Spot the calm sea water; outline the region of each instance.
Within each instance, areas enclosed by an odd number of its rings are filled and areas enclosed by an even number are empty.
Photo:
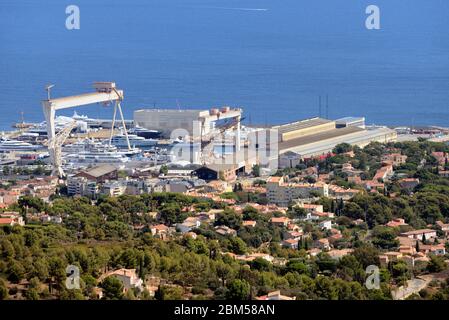
[[[329,95],[329,118],[364,115],[368,122],[392,125],[407,124],[422,124],[449,125],[449,0],[238,0],[69,0],[1,0],[0,5],[0,129],[6,129],[20,117],[20,111],[24,111],[26,121],[43,121],[40,99],[45,97],[44,84],[54,83],[53,97],[89,92],[93,81],[115,81],[125,92],[124,106],[127,117],[131,117],[133,110],[147,107],[174,108],[205,108],[224,105],[243,106],[247,117],[254,123],[279,123],[318,115],[318,95],[323,95],[323,116],[325,95]],[[370,4],[377,4],[381,10],[381,31],[370,31],[365,28],[365,8]],[[65,27],[65,7],[70,4],[78,5],[81,12],[81,30],[68,31]],[[96,105],[78,108],[76,112],[103,118],[111,116],[112,110]],[[73,114],[72,109],[61,114]]]

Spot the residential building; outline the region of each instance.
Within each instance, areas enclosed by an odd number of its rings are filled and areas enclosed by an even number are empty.
[[[386,226],[391,227],[396,227],[408,225],[409,224],[405,223],[405,220],[401,218],[396,218],[392,220],[387,223]]]
[[[407,232],[402,233],[401,236],[403,236],[413,239],[422,240],[424,236],[426,240],[428,240],[432,238],[436,238],[437,236],[437,232],[436,230],[428,229],[418,229],[420,230],[415,230]]]
[[[353,249],[333,249],[327,252],[327,255],[328,253],[330,257],[335,260],[339,260],[343,257],[347,255],[352,253],[353,251]]]
[[[288,182],[286,177],[268,177],[266,188],[267,188],[267,197],[270,203],[273,203],[282,206],[287,207],[293,200],[298,199],[314,197],[315,195],[320,196],[329,196],[328,185],[324,183],[317,183],[313,184],[305,183]]]
[[[256,225],[256,221],[250,220],[246,220],[242,221],[242,226],[245,227],[255,227]]]
[[[192,229],[197,228],[201,225],[201,220],[197,217],[188,217],[181,223],[176,224],[176,229],[182,233],[186,233],[191,231]]]
[[[266,295],[257,297],[256,300],[266,300],[264,301],[271,300],[296,300],[296,297],[291,297],[283,295],[281,295],[280,291],[273,291],[275,292],[271,292]]]
[[[407,159],[407,157],[408,156],[397,153],[390,153],[392,154],[387,154],[382,156],[381,159],[382,162],[390,164],[394,166],[398,166],[405,163]]]
[[[124,183],[117,181],[110,181],[112,182],[107,182],[103,184],[101,190],[101,194],[112,197],[116,197],[124,194],[126,190],[126,183]]]
[[[202,179],[206,181],[217,180],[222,180],[227,182],[231,182],[235,181],[237,176],[236,174],[237,166],[230,164],[211,164],[209,165],[203,166],[194,171],[198,178]]]
[[[432,152],[431,154],[438,162],[441,166],[443,166],[445,165],[448,158],[448,155],[444,152]]]
[[[319,225],[321,229],[330,230],[332,229],[332,222],[329,220],[324,220],[326,221],[321,221],[319,224]]]
[[[285,240],[292,239],[296,241],[299,241],[301,238],[303,234],[303,232],[301,231],[284,231],[283,233],[283,237]]]
[[[449,223],[447,224],[446,224],[441,221],[437,221],[436,224],[441,230],[442,231],[444,232],[446,236],[449,234]]]
[[[406,189],[409,191],[413,191],[415,188],[420,182],[418,178],[405,178],[398,181],[401,188]]]
[[[0,226],[14,226],[16,225],[23,226],[26,224],[25,223],[22,216],[17,212],[5,212],[0,214]]]
[[[159,225],[154,225],[149,227],[151,234],[154,236],[164,239],[166,238],[169,232],[169,227],[163,224],[157,224]]]
[[[432,254],[436,255],[443,256],[446,254],[446,250],[444,242],[439,244],[430,244],[432,245],[420,244],[419,247],[419,251],[424,253],[428,255],[428,254]]]
[[[126,269],[122,268],[114,271],[109,272],[105,274],[100,277],[100,281],[107,277],[112,276],[116,278],[122,282],[123,286],[123,291],[126,292],[130,289],[135,288],[140,289],[138,290],[143,290],[143,280],[139,277],[138,276],[136,272],[136,269]]]
[[[372,181],[377,182],[384,181],[388,181],[388,180],[393,174],[394,173],[392,165],[386,165],[377,170],[377,171],[372,180]]]
[[[319,239],[314,242],[314,247],[323,250],[329,250],[330,248],[330,244],[328,239],[326,238],[321,238],[323,239]]]
[[[329,185],[328,189],[329,191],[329,196],[338,199],[348,200],[355,196],[356,194],[360,193],[360,190],[354,189],[348,189],[335,185]]]
[[[233,229],[223,225],[221,226],[216,226],[214,231],[220,235],[225,236],[235,236],[237,235],[237,231]]]
[[[280,226],[286,227],[289,224],[290,220],[289,218],[285,217],[272,217],[270,221],[271,223],[275,225]]]
[[[294,249],[298,249],[298,240],[291,238],[292,239],[287,239],[282,241],[281,244],[284,248]]]

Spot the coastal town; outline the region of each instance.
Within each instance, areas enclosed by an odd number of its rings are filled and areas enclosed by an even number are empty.
[[[422,128],[367,126],[364,117],[349,117],[333,120],[318,116],[281,125],[259,126],[243,121],[243,108],[223,107],[204,110],[176,109],[140,109],[135,111],[133,120],[124,119],[121,107],[123,96],[113,83],[96,83],[94,92],[83,95],[52,99],[49,94],[43,105],[45,121],[39,124],[18,122],[13,131],[4,132],[0,146],[0,299],[220,299],[243,300],[372,299],[449,299],[449,158],[448,129],[435,127]],[[55,110],[99,102],[107,102],[114,110],[113,119],[91,119],[76,113],[71,117],[55,115]],[[373,267],[379,283],[373,287],[366,284]],[[117,110],[122,119],[116,121]]]

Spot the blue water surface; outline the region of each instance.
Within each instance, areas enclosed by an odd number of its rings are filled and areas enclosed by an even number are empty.
[[[25,121],[43,121],[40,101],[46,96],[44,85],[54,83],[53,97],[89,92],[93,81],[115,81],[125,92],[124,108],[127,117],[131,119],[133,110],[143,108],[207,108],[212,106],[231,105],[244,107],[247,121],[254,123],[280,123],[318,115],[318,97],[322,95],[322,116],[326,116],[325,95],[329,97],[328,117],[333,118],[348,116],[366,116],[368,123],[395,125],[449,125],[449,1],[444,0],[203,0],[46,0],[1,0],[0,5],[0,129],[4,130],[20,118],[20,111],[24,111]],[[365,29],[366,7],[371,4],[378,5],[381,11],[381,30]],[[76,4],[81,12],[81,30],[66,30],[66,6]],[[77,112],[100,118],[111,117],[112,110],[98,105],[77,108]],[[60,114],[72,114],[74,110],[66,110]]]

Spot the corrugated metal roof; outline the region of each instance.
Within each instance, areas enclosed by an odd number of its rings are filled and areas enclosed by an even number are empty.
[[[357,132],[361,132],[365,130],[358,127],[345,127],[347,128],[335,129],[331,130],[301,137],[294,139],[282,142],[279,143],[279,150],[287,150],[294,147],[299,146],[305,145],[325,140],[338,137]]]
[[[83,172],[89,175],[97,178],[110,173],[118,169],[114,166],[112,165],[107,164],[103,165],[97,166]]]
[[[332,123],[333,121],[316,117],[318,118],[313,118],[285,124],[281,125],[273,126],[272,129],[277,129],[280,134],[292,131],[299,130],[316,126],[324,124]]]

